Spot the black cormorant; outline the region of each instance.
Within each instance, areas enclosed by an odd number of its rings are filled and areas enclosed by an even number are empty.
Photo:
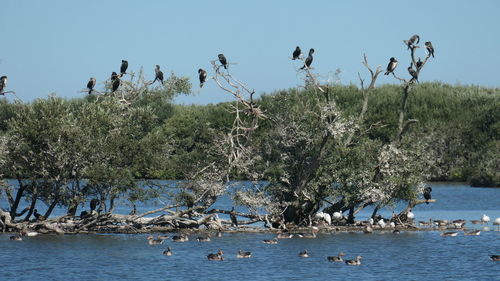
[[[96,209],[100,202],[97,198],[93,198],[90,202],[90,210],[91,214],[95,209],[96,211]]]
[[[38,213],[37,209],[35,209],[34,212],[34,217],[35,217],[37,221],[44,221],[46,218],[42,215]]]
[[[412,77],[413,78],[409,81],[418,81],[418,75],[416,71],[412,68],[412,64],[408,67],[408,71],[409,73]]]
[[[431,200],[431,195],[432,189],[429,185],[429,187],[426,187],[423,192],[423,195],[426,201],[426,203],[427,205],[428,203],[427,201],[430,200]]]
[[[230,215],[230,219],[231,219],[232,226],[237,227],[238,227],[238,223],[237,218],[234,212],[234,207],[232,207]]]
[[[207,76],[207,72],[204,70],[200,68],[198,71],[199,75],[200,85],[200,87],[201,89],[206,81]]]
[[[163,85],[164,76],[162,71],[160,70],[160,66],[158,65],[156,65],[155,72],[155,78],[153,82],[152,81],[152,85],[155,81],[159,80],[158,81]]]
[[[7,76],[1,76],[0,79],[0,94],[2,94],[7,83]]]
[[[434,49],[431,42],[429,41],[427,42],[425,42],[425,44],[426,48],[430,55],[432,55],[433,58],[434,56]]]
[[[121,73],[120,77],[122,77],[125,73],[126,75],[126,71],[128,67],[128,61],[126,60],[122,60],[122,63],[120,69],[120,73]]]
[[[112,92],[115,92],[118,88],[120,85],[120,81],[119,77],[116,72],[113,72],[111,77],[112,85]]]
[[[417,69],[421,69],[420,68],[423,64],[423,63],[419,57],[418,60],[416,63],[416,64]]]
[[[96,83],[96,79],[92,77],[89,80],[88,84],[87,82],[87,87],[89,91],[88,90],[88,94],[91,94]]]
[[[408,49],[413,48],[415,43],[418,44],[420,39],[419,37],[420,36],[416,34],[414,35],[408,40],[404,40],[404,41],[408,47]]]
[[[220,62],[224,67],[226,70],[228,65],[226,57],[222,54],[219,54],[218,57]]]
[[[292,60],[298,59],[301,54],[301,50],[299,46],[297,46],[292,55],[292,57],[293,55]]]
[[[389,75],[391,72],[392,74],[395,69],[396,69],[398,62],[394,57],[391,57],[385,73],[385,75]]]
[[[305,65],[300,69],[305,69],[306,67],[309,68],[313,61],[313,57],[312,54],[313,54],[315,50],[312,47],[309,51],[308,57],[306,58],[305,63]]]

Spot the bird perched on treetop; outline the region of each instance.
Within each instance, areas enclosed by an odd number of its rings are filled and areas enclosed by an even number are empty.
[[[292,55],[292,60],[295,60],[299,58],[301,54],[301,50],[299,46],[297,46]]]
[[[425,42],[425,44],[426,48],[430,55],[432,55],[433,58],[434,56],[434,49],[431,42],[429,41],[427,42]]]
[[[222,54],[219,54],[218,57],[219,60],[222,65],[223,65],[226,70],[228,66],[228,65],[226,57]]]
[[[121,73],[120,77],[122,77],[125,73],[126,75],[126,71],[128,67],[128,61],[124,60],[122,60],[122,63],[120,69],[120,73]]]
[[[200,87],[201,89],[206,81],[207,76],[207,72],[204,70],[200,68],[198,71],[199,75]]]
[[[7,83],[7,76],[1,76],[0,79],[0,94],[2,94]]]
[[[418,81],[418,75],[417,73],[412,67],[413,64],[412,64],[408,67],[408,71],[409,73],[412,77],[413,78],[409,81]]]
[[[88,91],[89,89],[88,94],[91,94],[96,83],[96,79],[92,77],[91,77],[88,82],[87,85]]]
[[[112,72],[111,78],[112,84],[112,92],[114,92],[119,88],[120,84],[120,80],[116,72]]]
[[[398,62],[394,57],[391,57],[385,73],[385,75],[389,75],[391,72],[392,74],[395,69],[396,69]]]
[[[423,195],[426,200],[426,203],[427,205],[428,203],[427,201],[430,200],[431,200],[431,195],[432,189],[429,185],[429,187],[426,187],[423,192]]]
[[[155,72],[155,78],[151,84],[152,84],[156,81],[158,80],[163,86],[163,84],[164,76],[162,71],[160,70],[160,66],[158,65],[156,65]]]
[[[414,35],[408,40],[404,40],[405,43],[408,47],[408,49],[413,48],[414,48],[415,41],[417,45],[418,44],[420,39],[419,37],[420,36],[416,34]]]
[[[306,67],[309,68],[313,61],[313,56],[312,56],[315,51],[312,47],[309,51],[308,57],[306,58],[305,63],[305,65],[300,69],[305,69]]]
[[[416,63],[416,64],[417,69],[421,69],[420,68],[423,64],[423,63],[419,57],[418,60]]]

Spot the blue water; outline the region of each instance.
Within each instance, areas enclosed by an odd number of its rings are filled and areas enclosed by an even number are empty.
[[[212,238],[212,242],[200,243],[195,240],[197,234],[192,234],[188,243],[174,243],[168,240],[161,246],[151,246],[146,243],[146,235],[49,235],[25,238],[19,242],[10,240],[7,234],[0,235],[0,280],[219,280],[500,280],[500,263],[489,260],[488,255],[500,253],[500,232],[489,223],[490,231],[483,231],[480,236],[441,237],[439,231],[419,232],[403,232],[397,236],[389,231],[369,234],[343,232],[330,234],[321,234],[315,239],[305,239],[297,238],[280,240],[278,245],[262,244],[262,239],[274,238],[272,234],[252,233],[227,233],[221,238]],[[418,220],[431,218],[442,219],[479,219],[484,212],[493,219],[500,216],[500,189],[474,188],[459,184],[433,184],[433,197],[437,199],[437,203],[417,206],[414,211]],[[340,251],[346,252],[346,258],[353,258],[358,255],[364,256],[360,267],[328,262],[325,257],[336,254]],[[207,261],[206,254],[215,253],[219,248],[223,250],[226,261]],[[251,259],[236,259],[238,249],[254,252]],[[171,257],[161,255],[166,246],[171,246],[174,253]],[[310,253],[310,258],[299,258],[297,253],[305,249]],[[383,209],[382,214],[391,214],[393,209]],[[359,213],[359,218],[368,215],[369,211]],[[396,206],[395,211],[400,211],[403,206]],[[124,206],[122,210],[128,212],[128,207]]]

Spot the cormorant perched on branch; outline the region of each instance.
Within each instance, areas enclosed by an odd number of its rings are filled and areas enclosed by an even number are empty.
[[[225,67],[223,68],[227,69],[227,65],[228,65],[226,57],[222,54],[219,54],[218,56],[220,63]]]
[[[293,55],[292,60],[295,60],[299,58],[301,54],[301,50],[299,46],[297,46],[292,55],[292,57]]]
[[[421,69],[420,68],[423,64],[423,63],[419,57],[418,60],[416,63],[416,64],[417,69]]]
[[[309,51],[308,57],[306,58],[305,63],[305,65],[300,69],[305,69],[306,67],[309,68],[313,61],[313,57],[312,54],[313,54],[315,50],[312,47]]]
[[[93,198],[90,202],[90,213],[92,213],[92,211],[96,210],[96,209],[100,202],[99,199]]]
[[[417,73],[412,67],[413,64],[412,64],[408,67],[408,71],[409,73],[412,77],[411,81],[418,81],[418,77]]]
[[[158,81],[163,85],[164,76],[162,71],[160,70],[160,66],[158,65],[156,65],[155,72],[155,78],[153,82],[151,83],[152,85],[155,81],[159,80]]]
[[[237,227],[238,227],[238,223],[236,215],[234,213],[234,205],[231,210],[230,217],[232,224],[232,226]]]
[[[92,77],[89,80],[88,84],[87,82],[87,87],[89,90],[88,94],[91,94],[96,83],[96,79]]]
[[[34,212],[34,217],[35,217],[37,221],[44,221],[46,218],[42,215],[38,213],[37,209],[35,209]]]
[[[426,204],[430,204],[427,201],[430,200],[431,200],[431,195],[432,189],[429,185],[429,187],[426,187],[423,192],[423,195],[425,199],[426,199]]]
[[[0,94],[2,94],[7,83],[7,76],[1,76],[0,79]]]
[[[118,88],[120,85],[120,80],[116,72],[112,72],[111,78],[112,84],[112,92],[115,92]]]
[[[121,73],[120,77],[122,77],[125,73],[126,75],[126,71],[128,67],[128,61],[126,60],[122,60],[122,63],[120,69],[120,73]]]
[[[200,85],[200,87],[201,89],[206,81],[207,76],[207,72],[204,70],[200,68],[198,71],[199,75]]]
[[[434,49],[431,42],[429,41],[427,42],[425,42],[425,44],[426,48],[430,55],[431,54],[433,58],[434,56]]]
[[[405,43],[408,47],[408,49],[413,48],[415,43],[418,44],[420,39],[419,37],[420,36],[416,34],[414,35],[408,40],[404,40]]]
[[[391,72],[392,74],[395,69],[396,69],[398,62],[394,57],[391,57],[385,73],[385,75],[389,75]]]

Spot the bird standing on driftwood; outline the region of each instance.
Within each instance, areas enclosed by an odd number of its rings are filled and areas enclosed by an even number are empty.
[[[234,212],[234,205],[231,210],[230,217],[232,226],[234,227],[238,227],[238,223],[237,218]]]
[[[223,65],[226,70],[228,65],[227,61],[226,56],[225,58],[224,54],[219,54],[218,57],[219,60],[222,65]]]
[[[427,204],[430,204],[427,201],[432,199],[431,195],[432,189],[429,185],[429,187],[426,187],[423,192],[423,195],[426,201],[426,205]]]
[[[313,56],[312,56],[315,51],[312,47],[309,51],[308,57],[306,58],[305,63],[305,65],[300,69],[305,69],[306,67],[309,68],[313,61]]]
[[[386,69],[386,73],[385,71],[384,75],[388,75],[394,71],[396,69],[398,62],[393,56],[392,58],[391,56],[390,61]]]
[[[292,60],[295,60],[299,58],[301,54],[301,50],[299,46],[297,46],[292,55]]]
[[[200,68],[198,71],[199,75],[200,87],[201,89],[206,81],[207,76],[207,72],[204,70]]]
[[[128,61],[126,60],[122,60],[122,63],[120,69],[120,73],[121,73],[120,77],[123,77],[124,74],[126,74],[126,71],[128,67]]]

